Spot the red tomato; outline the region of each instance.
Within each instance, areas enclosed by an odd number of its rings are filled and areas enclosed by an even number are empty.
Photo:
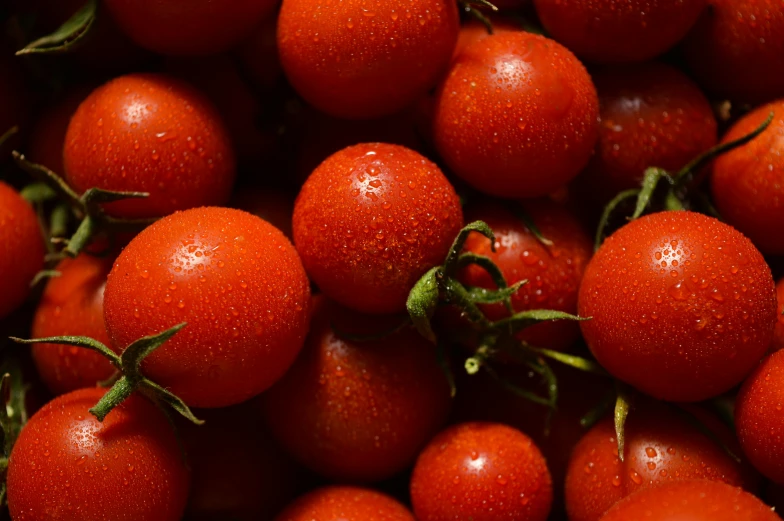
[[[435,110],[434,135],[438,150],[453,172],[478,189],[495,196],[512,198],[541,196],[554,191],[572,179],[587,163],[597,138],[598,101],[595,89],[585,68],[567,49],[547,38],[526,32],[513,32],[489,36],[469,46],[455,60],[451,70],[439,89]]]
[[[347,486],[332,486],[317,489],[299,498],[288,507],[277,517],[275,521],[330,521],[334,520],[347,521],[416,521],[406,507],[387,495],[369,489]]]
[[[606,418],[591,429],[573,449],[566,478],[566,506],[570,521],[598,521],[609,508],[623,498],[640,489],[674,480],[707,479],[753,490],[760,482],[740,464],[735,462],[716,441],[711,439],[681,415],[667,406],[652,402],[631,411],[625,426],[625,461],[621,462],[618,456],[617,441],[612,417]],[[698,417],[714,432],[733,445],[737,445],[731,432],[716,419],[703,414]]]
[[[626,521],[642,519],[649,521],[672,521],[677,520],[700,521],[780,521],[781,518],[760,500],[742,489],[718,482],[702,480],[670,482],[656,487],[642,489],[619,502],[602,517],[600,521]]]
[[[30,284],[34,276],[43,268],[45,251],[44,244],[38,220],[33,208],[10,186],[0,181],[0,318],[3,318],[23,303],[30,290]]]
[[[734,229],[710,217],[689,211],[655,213],[633,221],[620,229],[605,241],[586,268],[578,298],[579,315],[593,318],[580,323],[584,337],[595,357],[614,376],[657,398],[672,401],[698,401],[718,395],[739,383],[758,362],[770,345],[776,318],[776,300],[770,268],[751,242]]]
[[[295,244],[309,275],[327,296],[353,309],[367,313],[391,313],[403,311],[410,289],[429,268],[442,263],[463,222],[459,198],[454,189],[436,165],[417,153],[401,146],[378,143],[351,146],[330,156],[309,177],[296,201],[293,222]]]
[[[778,223],[784,220],[784,206],[781,201],[784,196],[784,99],[756,109],[736,123],[723,138],[723,142],[734,140],[748,134],[761,125],[772,111],[775,116],[769,127],[759,136],[747,144],[722,155],[714,162],[711,183],[713,198],[719,211],[726,221],[752,240],[764,254],[784,255],[784,241]]]
[[[491,249],[491,241],[479,233],[471,233],[465,245],[466,251],[491,258],[501,270],[510,286],[524,279],[529,281],[512,296],[512,305],[515,312],[534,309],[553,309],[570,313],[577,313],[577,295],[584,270],[592,254],[593,246],[591,240],[578,220],[562,207],[546,199],[525,202],[520,209],[528,215],[545,237],[554,242],[553,246],[545,246],[532,234],[519,215],[495,202],[484,202],[467,210],[467,221],[484,220],[495,233],[495,253]],[[520,338],[536,346],[562,350],[568,348],[579,336],[579,327],[576,322],[551,322],[536,325],[523,331]],[[492,289],[496,287],[487,271],[473,264],[461,272],[460,281],[467,285]],[[481,306],[489,319],[496,320],[509,315],[503,304]]]
[[[107,212],[117,217],[133,218],[156,217],[192,207],[223,203],[228,200],[235,173],[234,156],[229,138],[218,113],[206,97],[185,83],[163,75],[134,74],[117,78],[97,89],[81,104],[71,120],[65,139],[64,157],[65,177],[74,189],[81,192],[93,187],[122,191],[149,191],[150,198],[119,201],[105,205]]]
[[[784,96],[784,13],[779,0],[709,0],[710,9],[705,12],[686,40],[684,47],[684,55],[693,73],[704,88],[720,96],[726,96],[738,101],[765,102]]]
[[[524,519],[528,521],[544,521],[548,516],[552,501],[552,487],[550,475],[541,452],[525,434],[502,424],[476,422],[459,424],[446,429],[436,436],[419,456],[411,478],[411,501],[418,521],[434,521],[462,519],[477,521],[493,521],[505,519]]]
[[[467,47],[490,36],[486,26],[477,20],[473,19],[461,26],[458,36],[458,40],[453,54],[454,58],[460,56]],[[490,20],[493,28],[493,34],[501,34],[509,32],[522,31],[523,29],[521,24],[509,19],[493,17],[488,19]],[[509,0],[513,2],[518,0]],[[497,7],[502,8],[495,3]]]
[[[773,342],[771,346],[771,351],[777,351],[784,348],[784,277],[777,282],[776,291],[778,305],[777,312],[777,322],[775,328]]]
[[[188,326],[146,359],[142,367],[145,374],[195,407],[220,407],[242,402],[268,388],[288,369],[302,346],[307,329],[310,292],[308,280],[295,250],[282,233],[261,219],[243,211],[221,208],[200,208],[177,213],[158,221],[141,232],[121,253],[108,277],[104,299],[106,325],[114,348],[119,352],[140,337],[159,333],[185,321]]]
[[[275,0],[232,0],[217,2],[210,0],[167,0],[164,4],[158,0],[105,0],[105,6],[128,36],[141,46],[157,53],[169,55],[201,55],[214,54],[227,50],[238,43],[254,29],[265,17],[273,12],[277,3]]]
[[[104,388],[81,389],[59,397],[38,411],[25,426],[13,449],[8,466],[7,487],[10,515],[16,521],[35,521],[44,519],[95,520],[116,520],[177,521],[183,514],[188,492],[188,472],[174,432],[164,414],[154,405],[138,395],[132,396],[116,408],[101,423],[87,411],[106,393]]]
[[[292,225],[292,217],[294,209],[294,197],[287,193],[278,189],[254,187],[247,187],[234,192],[230,206],[251,213],[265,220],[277,228],[291,240],[293,236]]]
[[[418,452],[445,421],[451,402],[447,380],[438,364],[434,347],[412,328],[363,342],[344,340],[331,327],[357,334],[374,335],[390,330],[400,321],[399,317],[370,317],[346,310],[319,296],[315,302],[311,331],[302,353],[283,379],[261,397],[265,418],[275,436],[304,465],[330,478],[357,481],[376,481],[392,476],[412,463]]]
[[[378,0],[371,5],[359,0],[345,0],[327,9],[312,0],[284,0],[279,14],[277,38],[282,65],[290,82],[303,98],[318,109],[335,116],[353,119],[371,118],[391,114],[412,103],[432,88],[449,64],[459,31],[457,3],[452,0],[423,0],[406,4],[390,0]]]
[[[707,4],[707,0],[565,0],[533,0],[540,19],[548,33],[579,56],[593,62],[637,62],[647,60],[663,53],[682,39],[694,24]]]
[[[85,254],[73,259],[66,259],[60,262],[56,268],[62,275],[50,279],[37,309],[32,328],[32,337],[37,338],[56,336],[88,336],[109,346],[110,340],[104,324],[103,295],[107,277],[112,265],[112,259],[94,257]],[[32,349],[32,355],[41,378],[54,394],[61,394],[85,387],[95,386],[97,382],[107,379],[114,373],[114,369],[107,359],[98,353],[82,348],[50,344],[35,344]]]

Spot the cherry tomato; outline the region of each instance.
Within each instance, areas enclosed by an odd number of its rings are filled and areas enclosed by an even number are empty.
[[[80,389],[59,397],[46,405],[29,420],[13,448],[8,466],[7,489],[10,514],[15,521],[33,521],[45,519],[68,519],[73,521],[142,519],[146,521],[176,521],[181,518],[187,499],[189,480],[188,472],[174,432],[164,414],[154,405],[138,395],[132,396],[116,408],[101,423],[87,411],[106,393],[104,388]]]
[[[692,27],[707,4],[707,0],[657,0],[652,2],[647,0],[566,0],[533,0],[540,20],[550,35],[581,57],[593,62],[637,62],[647,60],[663,53],[682,39]]]
[[[455,58],[462,54],[465,49],[474,43],[484,39],[490,35],[485,25],[477,20],[472,19],[461,26],[458,36],[458,40],[453,55]],[[493,34],[501,34],[509,32],[522,31],[522,25],[511,20],[502,18],[493,17],[488,19],[492,22]],[[500,8],[502,8],[496,3],[493,4]]]
[[[619,502],[602,517],[600,521],[627,521],[641,519],[648,521],[672,521],[676,520],[703,521],[780,521],[781,518],[760,500],[742,489],[718,482],[703,480],[678,481],[640,490]]]
[[[105,0],[104,4],[124,32],[139,45],[157,53],[169,55],[201,55],[216,54],[229,49],[245,37],[268,15],[272,13],[277,3],[273,0],[231,0],[218,3],[208,0],[168,0],[164,3],[157,0]]]
[[[288,369],[303,344],[308,322],[310,291],[307,277],[294,248],[281,232],[259,218],[242,211],[222,208],[200,208],[177,213],[158,221],[141,232],[121,253],[109,274],[104,296],[105,320],[113,348],[120,352],[140,337],[159,333],[183,322],[189,324],[164,345],[145,359],[142,368],[145,374],[195,407],[220,407],[242,402],[268,388]]]
[[[234,192],[231,206],[253,214],[265,220],[277,228],[291,240],[293,236],[292,225],[292,217],[294,209],[294,197],[287,193],[278,189],[254,187],[250,187]]]
[[[709,0],[710,9],[706,10],[686,40],[684,47],[684,55],[694,75],[704,88],[720,96],[726,96],[738,101],[757,102],[771,101],[784,95],[784,13],[778,0]]]
[[[775,321],[776,300],[770,268],[751,242],[737,231],[713,218],[689,211],[655,213],[633,221],[620,229],[605,241],[587,267],[578,296],[579,315],[593,318],[580,323],[584,337],[595,357],[612,375],[657,398],[672,401],[697,401],[718,395],[739,383],[758,362],[770,345]]]
[[[390,0],[379,0],[370,5],[360,0],[346,0],[327,9],[312,0],[284,0],[278,18],[277,40],[282,64],[287,77],[299,94],[319,110],[335,116],[353,119],[371,118],[391,114],[409,105],[432,88],[449,64],[459,31],[457,4],[452,0],[424,0],[405,4]]]
[[[436,165],[417,153],[401,146],[378,143],[351,146],[334,154],[324,161],[307,180],[296,200],[293,221],[295,244],[309,275],[327,296],[353,309],[367,313],[391,313],[403,311],[409,291],[419,278],[430,268],[443,262],[451,244],[462,226],[462,212],[459,199],[454,189]]]
[[[481,203],[467,211],[468,221],[484,220],[495,233],[495,253],[491,249],[491,241],[479,233],[471,233],[465,245],[466,251],[491,258],[501,270],[509,285],[525,280],[529,281],[512,296],[512,305],[515,312],[534,309],[553,309],[575,314],[577,310],[577,295],[583,272],[592,254],[592,242],[577,219],[559,205],[547,200],[527,201],[518,209],[501,207],[497,202]],[[535,346],[566,350],[580,335],[577,323],[551,322],[536,325],[523,331],[519,337]],[[487,271],[472,264],[460,274],[460,280],[467,285],[492,289],[496,287]],[[515,215],[515,212],[524,212],[538,228],[542,235],[553,242],[552,246],[543,245],[524,223],[522,215]],[[503,304],[482,306],[483,311],[493,321],[509,315]]]
[[[723,142],[734,140],[748,134],[761,125],[773,111],[775,116],[769,127],[759,136],[747,144],[722,155],[714,162],[711,183],[713,198],[720,213],[728,222],[749,238],[765,254],[784,255],[784,242],[778,224],[784,217],[784,206],[780,203],[784,193],[784,99],[756,109],[736,123],[723,138]]]
[[[548,516],[552,501],[552,487],[550,475],[541,452],[526,435],[510,427],[500,424],[475,422],[459,424],[448,428],[435,437],[420,455],[411,477],[411,496],[414,512],[419,521],[470,519],[474,521],[493,521],[503,519],[523,519],[531,521],[544,521]]]
[[[370,489],[348,486],[333,486],[317,489],[297,499],[277,517],[275,521],[330,521],[334,520],[347,521],[415,521],[413,516],[406,507],[394,499],[384,494]]]
[[[778,305],[777,310],[777,321],[774,332],[773,342],[771,346],[771,351],[777,351],[784,348],[784,277],[777,282],[776,291]]]
[[[261,397],[265,418],[275,436],[304,465],[330,478],[357,481],[375,481],[392,476],[412,463],[418,452],[445,421],[451,404],[448,382],[439,366],[434,348],[411,327],[392,334],[383,335],[400,322],[400,317],[369,317],[347,310],[321,297],[316,299],[310,333],[302,353],[283,379]],[[333,327],[340,332],[381,337],[365,341],[352,341],[333,331]]]
[[[55,268],[61,275],[50,279],[37,309],[33,323],[32,334],[34,338],[57,336],[87,336],[108,345],[110,340],[104,324],[103,295],[107,277],[112,265],[112,259],[94,257],[86,254],[73,259],[65,259]],[[114,369],[107,359],[98,353],[82,348],[50,344],[35,344],[32,349],[32,355],[41,378],[54,394],[61,394],[85,387],[95,386],[97,382],[107,379],[114,373]]]
[[[228,199],[235,173],[234,155],[228,135],[218,114],[206,97],[185,83],[163,75],[135,74],[117,78],[97,89],[81,104],[71,120],[66,136],[64,152],[65,178],[79,193],[93,187],[122,191],[148,191],[150,198],[119,201],[105,205],[107,212],[116,217],[133,218],[158,217],[180,210],[198,206],[225,203]]]
[[[439,152],[454,173],[481,191],[500,197],[537,197],[554,191],[572,179],[587,163],[597,138],[598,101],[595,89],[585,68],[565,47],[542,36],[524,32],[512,32],[489,36],[469,46],[455,59],[451,70],[439,89],[433,126],[435,141]]]
[[[0,318],[3,318],[23,303],[29,292],[32,279],[43,268],[45,248],[37,217],[33,209],[12,187],[0,181]]]

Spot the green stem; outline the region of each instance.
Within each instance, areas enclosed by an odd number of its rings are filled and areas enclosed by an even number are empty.
[[[130,396],[134,391],[138,384],[130,382],[126,376],[123,376],[113,385],[99,401],[96,405],[89,410],[101,423],[109,413],[117,406]]]
[[[86,215],[64,249],[64,253],[71,257],[76,257],[89,243],[99,229],[99,224],[93,216]]]

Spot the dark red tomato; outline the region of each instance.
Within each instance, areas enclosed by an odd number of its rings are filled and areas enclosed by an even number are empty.
[[[692,27],[707,4],[705,0],[533,0],[540,20],[550,35],[581,57],[594,62],[637,62],[647,60],[663,53],[682,39]]]
[[[292,219],[294,208],[294,197],[288,193],[277,189],[254,187],[246,187],[234,192],[231,203],[232,207],[251,213],[265,220],[277,228],[291,240],[293,236],[292,225]]]
[[[273,12],[277,4],[276,0],[230,0],[217,3],[211,0],[168,0],[164,3],[157,0],[105,0],[105,6],[125,33],[140,46],[160,54],[171,55],[200,55],[216,54],[229,49],[249,34],[265,17]]]
[[[10,186],[0,181],[0,318],[3,318],[23,303],[29,292],[31,279],[43,268],[45,251],[44,244],[38,220],[33,208]]]
[[[657,398],[672,401],[698,401],[715,396],[732,388],[746,376],[769,348],[776,319],[776,298],[770,268],[752,243],[737,231],[713,218],[691,212],[657,212],[629,223],[610,236],[596,253],[586,269],[578,298],[579,315],[592,319],[580,323],[585,339],[598,361],[614,376]]]
[[[760,500],[742,489],[718,482],[702,480],[670,482],[656,487],[642,489],[619,502],[602,517],[600,521],[628,521],[632,520],[661,521],[686,520],[691,521],[780,521],[781,518]]]
[[[278,18],[277,39],[283,69],[292,85],[303,98],[318,109],[334,116],[355,119],[371,118],[391,114],[411,104],[433,87],[449,64],[459,31],[458,6],[453,0],[423,0],[405,4],[391,0],[378,0],[371,5],[361,0],[345,0],[327,9],[321,4],[312,0],[284,0]]]
[[[756,109],[736,123],[723,138],[723,142],[734,140],[748,134],[761,125],[771,112],[776,113],[769,127],[759,136],[747,144],[722,155],[714,162],[711,183],[713,198],[718,210],[726,221],[747,236],[765,254],[784,255],[784,238],[778,225],[784,218],[784,206],[781,201],[784,196],[784,99]]]
[[[587,163],[597,139],[598,102],[596,91],[586,70],[570,51],[550,39],[526,32],[512,32],[489,36],[467,47],[455,60],[451,70],[439,89],[435,110],[434,135],[438,150],[451,169],[475,188],[492,195],[509,198],[536,197],[554,191],[572,179]]]
[[[686,40],[684,47],[684,55],[694,75],[706,90],[738,101],[759,102],[771,101],[784,95],[784,11],[779,0],[709,0],[710,9],[706,10]]]
[[[150,198],[114,202],[106,205],[106,211],[116,217],[135,218],[164,216],[178,210],[200,206],[225,203],[228,199],[235,175],[234,155],[228,134],[216,110],[205,96],[187,84],[168,76],[149,74],[133,74],[117,78],[97,89],[81,104],[71,120],[65,139],[64,157],[65,177],[74,189],[81,192],[93,187],[122,191],[148,191]]]
[[[755,467],[763,474],[779,484],[784,484],[784,448],[780,442],[784,434],[784,418],[781,411],[784,406],[784,352],[778,351],[765,359],[762,363],[746,380],[738,395],[735,406],[735,422],[737,434],[744,452]]]
[[[531,232],[513,208],[506,208],[495,202],[484,202],[467,210],[467,221],[484,220],[495,233],[495,253],[491,249],[491,241],[478,233],[471,233],[465,245],[466,251],[491,258],[501,270],[509,285],[524,280],[529,281],[512,296],[512,305],[515,312],[534,309],[553,309],[570,313],[577,313],[577,295],[584,270],[592,254],[592,242],[578,220],[562,207],[548,200],[538,200],[525,202],[518,210],[528,215],[545,237],[554,242],[553,246],[545,246]],[[579,327],[576,322],[550,322],[536,325],[522,332],[519,338],[536,346],[562,350],[568,348],[579,336]],[[492,289],[496,287],[487,271],[473,264],[461,273],[460,280],[467,285]],[[483,310],[492,321],[510,315],[502,304],[482,306]]]
[[[771,351],[776,351],[784,349],[784,277],[777,282],[776,291],[778,305],[777,312],[777,322],[775,328],[773,341],[771,347]]]
[[[107,276],[112,266],[112,258],[100,258],[84,254],[74,259],[65,259],[55,268],[62,275],[50,279],[37,309],[32,327],[32,337],[37,338],[56,336],[88,336],[109,346],[110,340],[104,324],[104,314],[103,297]],[[97,382],[108,379],[115,371],[107,359],[98,353],[82,348],[50,344],[35,344],[32,349],[32,355],[41,378],[53,394],[61,394],[85,387],[95,386]]]
[[[105,394],[105,389],[92,388],[79,390],[56,398],[36,413],[25,426],[13,449],[8,466],[7,489],[10,514],[15,521],[34,521],[46,519],[65,519],[77,521],[120,520],[175,521],[181,519],[187,499],[189,480],[188,472],[174,432],[164,414],[154,405],[139,395],[132,396],[116,408],[101,423],[87,411]]]
[[[448,428],[436,436],[419,456],[411,478],[411,501],[418,521],[441,521],[460,519],[470,519],[474,521],[492,521],[510,519],[524,519],[528,521],[544,521],[548,516],[552,501],[552,483],[544,458],[529,437],[515,429],[501,424],[476,422],[456,425]]]
[[[367,313],[391,313],[403,311],[409,291],[420,277],[430,268],[442,263],[463,222],[459,198],[452,186],[436,165],[414,151],[401,146],[379,143],[369,143],[349,147],[329,157],[309,177],[296,200],[293,221],[295,244],[309,275],[327,296],[353,309]]]
[[[142,367],[145,374],[195,407],[220,407],[242,402],[268,388],[289,368],[304,342],[309,316],[310,293],[309,282],[294,248],[281,232],[260,218],[239,210],[220,208],[200,208],[177,213],[158,221],[141,232],[121,253],[109,274],[104,297],[105,321],[114,349],[120,352],[140,337],[159,333],[185,321],[188,326],[146,359]]]
[[[317,489],[297,499],[277,517],[275,521],[415,521],[413,516],[406,507],[391,497],[376,491],[369,489],[347,486],[332,486]]]
[[[482,40],[490,35],[485,25],[473,19],[462,25],[459,32],[458,39],[453,55],[455,58],[461,55],[465,49],[474,43]],[[493,17],[489,18],[493,28],[493,34],[501,34],[509,32],[522,31],[523,29],[522,25],[509,19]],[[493,4],[500,8],[496,3]],[[513,2],[518,0],[510,0]]]
[[[278,53],[276,34],[277,18],[273,16],[264,20],[236,50],[241,62],[244,72],[252,81],[255,87],[264,91],[269,91],[276,87],[283,76],[283,72]]]
[[[279,383],[262,396],[261,401],[266,420],[274,434],[293,456],[309,468],[333,479],[360,481],[375,481],[387,478],[411,465],[419,451],[446,420],[451,402],[447,380],[438,364],[435,349],[412,328],[366,341],[353,341],[342,338],[334,330],[367,336],[382,334],[401,322],[399,317],[368,317],[342,308],[322,297],[317,297],[308,339],[301,355]]]
[[[678,171],[696,156],[717,143],[717,124],[710,104],[696,85],[686,76],[671,66],[655,62],[638,65],[600,69],[592,74],[599,96],[601,121],[597,149],[581,179],[586,191],[598,193],[603,203],[622,190],[639,187],[646,167],[660,167],[672,172]]]
[[[688,412],[677,413],[673,406],[661,405],[654,402],[634,409],[630,414],[625,426],[625,462],[619,460],[613,418],[609,417],[599,423],[588,432],[574,448],[566,477],[566,506],[570,521],[598,521],[612,505],[637,490],[673,480],[707,479],[753,490],[759,483],[749,471],[733,460],[719,444],[700,431],[694,424],[684,417]],[[708,417],[707,427],[725,439],[734,440],[731,432],[715,418]]]

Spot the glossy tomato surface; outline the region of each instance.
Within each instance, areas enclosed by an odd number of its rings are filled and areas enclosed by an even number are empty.
[[[778,305],[777,310],[777,322],[775,328],[773,342],[771,346],[771,351],[776,351],[784,348],[784,279],[780,279],[776,285],[776,292]]]
[[[348,486],[331,486],[317,489],[299,498],[290,505],[275,519],[278,521],[414,521],[414,517],[406,507],[391,497],[384,494],[370,489]]]

